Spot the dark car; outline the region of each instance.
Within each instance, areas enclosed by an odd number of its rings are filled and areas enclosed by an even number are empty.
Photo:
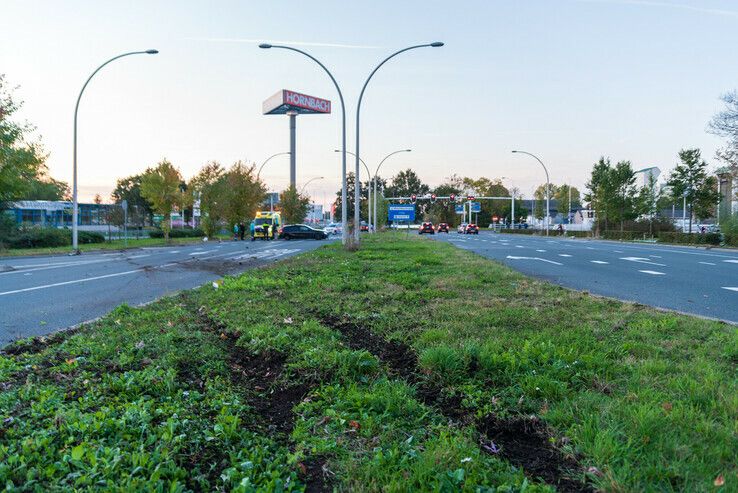
[[[449,233],[449,227],[447,223],[439,223],[437,227],[437,232],[440,233]]]
[[[315,239],[319,240],[326,239],[328,236],[326,232],[320,229],[318,229],[302,224],[297,225],[287,225],[282,228],[279,234],[279,238],[287,240],[294,239]]]
[[[465,234],[479,234],[479,229],[477,225],[472,223],[471,223],[467,225],[465,230]]]
[[[419,234],[429,233],[430,234],[435,234],[435,230],[433,224],[430,222],[423,222],[419,228]]]

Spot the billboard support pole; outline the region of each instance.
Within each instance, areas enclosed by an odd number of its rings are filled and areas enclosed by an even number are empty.
[[[290,188],[296,188],[296,119],[297,113],[292,112],[289,113],[290,139]]]

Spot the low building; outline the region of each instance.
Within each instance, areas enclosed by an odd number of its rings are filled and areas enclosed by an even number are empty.
[[[30,226],[63,228],[72,226],[72,202],[64,201],[26,200],[9,203],[4,212],[14,218],[17,224]],[[81,230],[95,230],[108,227],[108,219],[111,210],[120,206],[113,204],[78,203],[78,225]]]

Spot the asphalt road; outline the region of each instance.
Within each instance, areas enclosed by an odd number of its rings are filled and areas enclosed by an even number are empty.
[[[299,241],[213,242],[167,247],[146,248],[110,253],[86,253],[79,256],[13,257],[0,257],[0,347],[15,339],[45,334],[100,317],[122,303],[138,305],[184,289],[189,289],[217,279],[227,274],[233,274],[319,247],[328,242],[312,240]]]
[[[438,234],[432,236],[437,240],[449,242],[459,247],[502,262],[522,272],[563,286],[623,300],[723,320],[738,325],[738,250],[711,249],[648,244],[639,244],[605,241],[493,233],[485,231],[478,235]]]

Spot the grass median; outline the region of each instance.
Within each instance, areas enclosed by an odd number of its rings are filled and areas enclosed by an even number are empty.
[[[533,280],[501,265],[443,243],[396,234],[369,236],[357,252],[345,252],[336,244],[279,263],[138,308],[121,306],[101,321],[72,333],[17,343],[0,360],[0,481],[12,490],[59,489],[290,491],[294,490],[395,491],[715,491],[738,491],[738,381],[738,333],[733,326],[593,297]]]

